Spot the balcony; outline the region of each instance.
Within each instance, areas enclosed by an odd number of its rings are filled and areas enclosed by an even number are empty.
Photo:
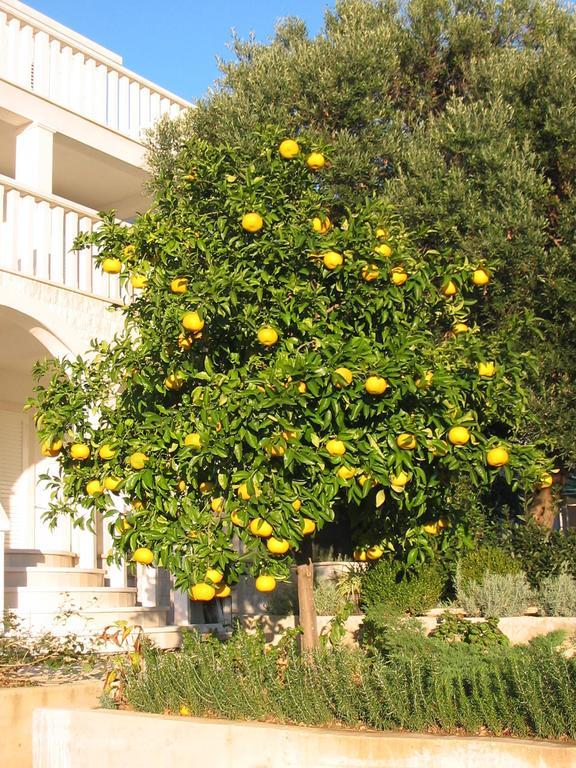
[[[190,104],[123,67],[119,57],[20,3],[0,0],[0,79],[130,138],[140,140],[144,131],[165,114],[175,117]]]
[[[0,175],[0,269],[79,292],[111,302],[119,302],[125,298],[117,276],[104,274],[93,261],[94,249],[85,249],[79,252],[71,252],[74,239],[81,232],[91,232],[100,225],[97,212],[53,195],[40,194],[17,183],[11,178]]]

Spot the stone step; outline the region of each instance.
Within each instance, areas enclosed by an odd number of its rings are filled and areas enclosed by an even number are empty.
[[[37,549],[8,549],[5,553],[5,565],[9,567],[33,567],[38,565],[42,565],[52,567],[74,567],[78,560],[78,555],[69,551],[44,551]]]
[[[42,565],[33,567],[15,566],[9,566],[5,568],[5,587],[48,587],[60,590],[67,590],[72,587],[104,587],[105,571],[102,569],[88,569],[69,567],[51,567]]]
[[[70,633],[77,634],[82,637],[98,635],[105,628],[109,627],[113,628],[114,622],[123,621],[129,626],[140,626],[145,629],[151,627],[163,628],[167,624],[168,607],[153,607],[132,606],[113,608],[94,608],[83,610],[68,616],[63,621],[58,611],[16,609],[11,612],[19,622],[21,629],[34,632],[49,631],[54,634],[64,635]]]
[[[64,590],[56,587],[5,587],[5,608],[9,610],[20,609],[27,611],[69,612],[83,609],[102,608],[110,610],[118,608],[130,608],[135,606],[137,588],[87,587],[71,587]]]

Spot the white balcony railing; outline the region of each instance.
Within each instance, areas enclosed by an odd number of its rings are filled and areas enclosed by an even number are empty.
[[[93,261],[94,249],[85,249],[79,252],[70,251],[75,238],[81,232],[91,232],[100,225],[97,212],[55,196],[41,195],[16,183],[10,178],[0,175],[0,268],[114,302],[122,300],[118,276],[104,274]]]
[[[58,33],[56,29],[34,21],[34,16],[17,10],[9,4],[0,2],[0,78],[16,84],[107,127],[136,139],[162,115],[168,114],[173,118],[190,105],[185,101],[133,73],[103,55],[99,57],[96,50],[84,45],[82,37],[75,42],[73,37]]]

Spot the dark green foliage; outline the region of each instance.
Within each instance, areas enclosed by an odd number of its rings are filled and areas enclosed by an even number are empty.
[[[222,79],[213,92],[178,126],[163,124],[151,139],[151,159],[156,185],[163,187],[174,172],[174,149],[191,133],[214,141],[253,142],[254,129],[271,122],[286,126],[287,134],[297,135],[302,129],[333,146],[327,179],[346,202],[372,191],[392,199],[410,226],[432,226],[428,245],[449,244],[476,262],[488,257],[498,265],[478,314],[505,337],[510,329],[523,328],[522,346],[534,349],[540,369],[531,374],[533,423],[526,432],[545,439],[550,449],[569,463],[576,461],[576,448],[571,436],[576,430],[576,293],[573,287],[576,208],[574,197],[576,114],[576,23],[571,5],[547,0],[519,0],[464,2],[445,0],[412,0],[406,3],[362,0],[338,0],[326,16],[325,29],[311,40],[302,22],[292,19],[282,22],[271,44],[234,40],[235,61],[222,64]]]
[[[382,559],[367,568],[362,575],[360,592],[362,607],[367,610],[374,610],[384,615],[405,614],[420,615],[436,605],[440,599],[446,586],[447,576],[440,566],[435,563],[422,565],[417,571],[406,572],[404,565],[397,561]]]
[[[297,654],[295,643],[290,635],[275,648],[266,647],[262,638],[237,632],[227,644],[190,634],[180,654],[147,649],[142,670],[127,670],[126,702],[139,711],[178,713],[184,705],[192,715],[319,725],[335,724],[386,730],[398,729],[500,734],[558,739],[576,736],[576,706],[573,693],[576,682],[576,663],[555,651],[551,642],[541,641],[526,647],[485,647],[463,643],[451,644],[404,629],[389,629],[381,638],[379,649],[323,648],[307,661]]]
[[[438,626],[430,635],[450,643],[459,642],[487,648],[497,645],[508,646],[510,641],[499,628],[497,618],[489,618],[485,621],[471,622],[451,613],[445,613],[438,621]]]
[[[485,545],[469,552],[460,560],[459,567],[459,577],[463,586],[472,581],[481,581],[486,572],[503,575],[520,572],[521,568],[520,563],[512,557],[510,552],[501,547]]]

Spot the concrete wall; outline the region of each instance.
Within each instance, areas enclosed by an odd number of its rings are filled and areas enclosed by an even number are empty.
[[[174,766],[209,766],[213,768],[489,768],[574,768],[576,764],[576,745],[510,739],[472,738],[361,732],[158,716],[106,710],[41,710],[34,714],[34,768],[123,768],[127,765]]]
[[[103,684],[99,681],[85,681],[71,684],[0,689],[0,765],[4,768],[32,768],[32,711],[39,707],[97,707]]]

